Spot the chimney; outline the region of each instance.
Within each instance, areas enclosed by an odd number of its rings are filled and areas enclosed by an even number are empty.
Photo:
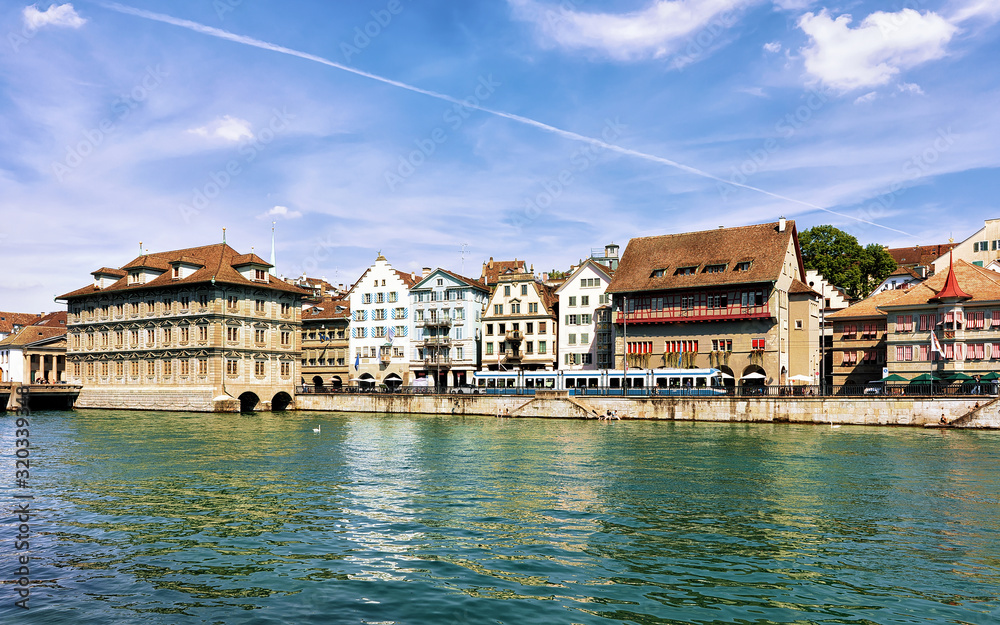
[[[425,278],[429,276],[432,270],[430,267],[423,267],[422,270],[422,277]]]
[[[778,230],[779,232],[783,232],[785,231],[786,221],[784,216],[780,216],[782,217],[779,217],[778,226]]]

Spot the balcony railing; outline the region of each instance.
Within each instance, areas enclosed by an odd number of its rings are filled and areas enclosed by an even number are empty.
[[[449,366],[453,360],[448,356],[442,356],[426,356],[424,359],[424,366]]]
[[[429,337],[425,337],[423,344],[428,347],[437,346],[450,346],[452,342],[451,338],[447,336],[431,336]]]
[[[522,331],[516,330],[506,332],[505,336],[508,341],[512,341],[517,342],[524,340],[524,335]]]
[[[451,327],[452,323],[452,319],[448,317],[439,317],[436,316],[425,319],[421,319],[415,320],[415,327]]]
[[[627,323],[660,323],[737,320],[770,318],[772,314],[767,303],[760,305],[732,305],[725,307],[717,307],[697,306],[690,308],[671,307],[660,310],[642,309],[630,312],[626,315],[619,310],[616,314],[616,324],[623,324],[627,319]]]

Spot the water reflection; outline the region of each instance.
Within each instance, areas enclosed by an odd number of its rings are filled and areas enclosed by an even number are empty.
[[[452,417],[311,414],[205,415],[90,411],[40,414],[32,431],[41,467],[33,477],[47,528],[40,544],[38,603],[48,610],[72,605],[77,622],[128,620],[173,623],[179,614],[196,622],[662,623],[803,622],[991,622],[1000,588],[999,481],[995,433],[767,425],[502,420]],[[0,420],[5,448],[12,439],[11,420]]]

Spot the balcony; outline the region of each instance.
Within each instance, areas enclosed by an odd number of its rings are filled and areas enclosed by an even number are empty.
[[[439,367],[444,366],[450,366],[452,361],[452,360],[449,356],[440,355],[436,356],[427,356],[423,359],[425,367],[428,366],[435,366]]]
[[[503,352],[505,360],[511,362],[520,362],[522,359],[522,353],[518,350],[512,350],[508,349]]]
[[[424,338],[423,345],[427,347],[432,347],[439,346],[446,347],[451,345],[452,341],[451,337],[445,336],[432,336]]]
[[[389,364],[391,361],[391,354],[387,353],[385,353],[380,355],[379,361],[383,364]]]
[[[631,312],[627,316],[620,311],[616,312],[615,324],[631,323],[662,323],[695,322],[759,319],[771,318],[772,314],[767,303],[760,305],[745,306],[737,304],[726,307],[716,307],[698,306],[691,308],[683,309],[679,307],[665,308],[661,310],[644,309]]]
[[[433,315],[428,318],[421,320],[416,320],[415,323],[417,327],[437,327],[450,328],[452,325],[452,318],[443,316]]]
[[[524,336],[523,332],[517,330],[513,330],[505,333],[506,340],[513,342],[519,342],[523,340]]]

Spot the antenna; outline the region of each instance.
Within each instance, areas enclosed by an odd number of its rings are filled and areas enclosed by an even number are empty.
[[[461,244],[462,251],[461,249],[461,257],[462,275],[465,275],[464,267],[464,263],[466,254],[466,250],[469,246],[468,242]]]

